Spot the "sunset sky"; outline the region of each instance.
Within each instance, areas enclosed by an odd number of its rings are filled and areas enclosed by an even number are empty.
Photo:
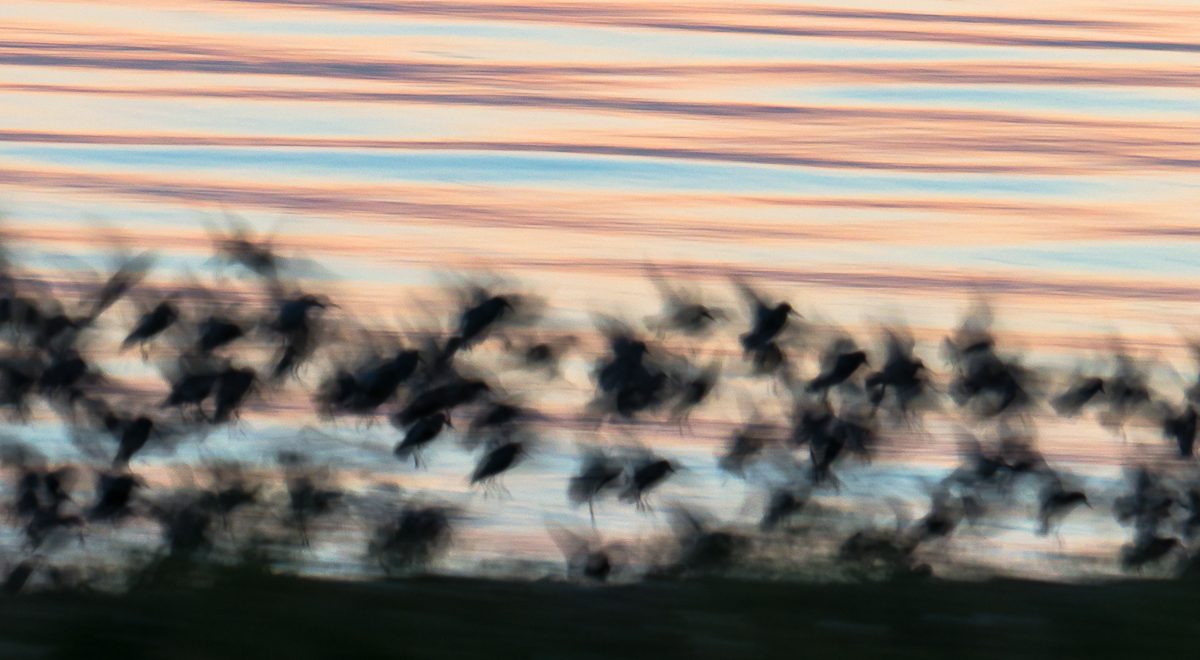
[[[658,307],[646,263],[741,313],[728,276],[737,275],[794,304],[807,318],[843,328],[873,347],[879,323],[904,322],[935,363],[937,343],[978,295],[992,302],[1001,336],[1035,364],[1064,369],[1108,351],[1116,334],[1131,352],[1163,362],[1155,383],[1166,391],[1195,376],[1183,336],[1200,336],[1200,5],[1193,0],[1053,2],[850,1],[831,4],[771,2],[590,2],[322,0],[0,2],[0,216],[21,266],[44,277],[62,277],[65,253],[101,270],[109,253],[95,242],[95,226],[118,230],[129,244],[164,255],[156,278],[167,280],[206,270],[212,228],[229,212],[274,235],[278,248],[321,264],[313,279],[353,315],[391,325],[418,301],[450,303],[437,289],[449,272],[481,270],[502,275],[545,296],[553,329],[587,334],[592,311],[617,310],[635,321]],[[389,459],[395,433],[384,426],[366,431],[342,428],[357,448],[332,450],[359,479],[379,478],[472,504],[475,517],[464,557],[508,557],[511,547],[553,558],[542,524],[547,518],[586,526],[586,513],[566,508],[563,492],[583,430],[557,431],[538,457],[506,481],[514,498],[501,503],[466,494],[471,457],[451,448],[433,453],[427,473]],[[745,519],[743,486],[714,473],[712,457],[739,416],[738,391],[768,393],[760,384],[742,382],[733,326],[704,350],[725,355],[731,391],[692,419],[696,436],[680,437],[671,424],[638,432],[639,440],[695,468],[663,497],[692,495],[725,520]],[[1038,428],[1050,462],[1110,481],[1134,452],[1167,453],[1154,428],[1136,429],[1126,445],[1091,421],[1045,420]],[[902,475],[938,477],[955,463],[955,420],[945,417],[861,471],[880,473],[921,507],[922,491]],[[246,423],[248,439],[220,434],[205,449],[257,460],[312,417],[300,386]],[[1022,528],[995,537],[1033,557],[1113,552],[1122,532],[1101,509],[1079,527],[1100,540],[1068,542],[1064,550]],[[586,401],[589,365],[600,347],[592,338],[567,372],[571,388],[542,385],[529,396],[565,418]],[[599,512],[601,530],[620,537],[664,528],[665,522],[614,504]],[[154,366],[112,363],[131,378],[158,383]],[[189,460],[186,452],[155,464]]]

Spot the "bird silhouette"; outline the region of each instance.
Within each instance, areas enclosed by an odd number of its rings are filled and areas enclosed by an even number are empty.
[[[447,428],[453,428],[449,415],[444,411],[440,411],[418,420],[406,431],[405,436],[396,446],[393,453],[398,458],[402,460],[412,456],[415,466],[420,466],[419,452],[427,445],[442,434],[443,430]]]
[[[739,340],[744,351],[749,354],[760,350],[776,340],[786,326],[790,316],[798,315],[788,302],[780,302],[773,305],[768,302],[745,282],[735,278],[733,283],[750,308],[751,324],[749,331],[740,335]]]
[[[593,526],[595,523],[594,502],[604,493],[617,487],[625,467],[607,453],[597,450],[584,453],[578,473],[570,478],[568,488],[568,501],[575,506],[587,503]]]
[[[495,481],[498,477],[515,466],[527,452],[522,441],[510,441],[499,445],[488,451],[481,457],[470,477],[470,484],[484,484],[490,487],[497,487],[503,491],[503,487]]]
[[[620,495],[621,500],[634,503],[639,510],[647,510],[646,496],[668,478],[678,470],[677,466],[669,460],[648,456],[632,466],[630,475],[625,488]]]

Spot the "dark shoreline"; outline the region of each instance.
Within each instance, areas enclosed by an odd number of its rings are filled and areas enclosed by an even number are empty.
[[[1091,584],[1062,584],[1008,579],[973,582],[913,578],[889,581],[824,584],[750,581],[713,578],[592,587],[557,581],[508,581],[436,576],[376,582],[349,582],[228,571],[210,577],[204,587],[169,580],[120,594],[44,592],[2,598],[0,607],[0,658],[471,658],[575,658],[942,657],[947,658],[1190,657],[1200,633],[1200,585],[1190,580],[1128,580]]]

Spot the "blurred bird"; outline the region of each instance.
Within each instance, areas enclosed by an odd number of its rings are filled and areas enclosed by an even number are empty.
[[[548,523],[547,528],[551,537],[562,552],[567,562],[567,575],[574,579],[602,583],[607,581],[615,568],[624,560],[626,553],[625,548],[618,544],[602,544],[598,538],[589,538],[572,532],[559,525]]]
[[[679,468],[673,463],[665,459],[648,456],[633,466],[626,487],[619,497],[624,501],[635,503],[638,510],[645,510],[649,508],[645,500],[647,494],[657,487]]]
[[[743,350],[748,354],[759,350],[774,341],[786,327],[789,317],[797,314],[789,303],[783,302],[771,305],[747,284],[735,277],[734,284],[750,308],[752,320],[750,330],[739,337]]]
[[[518,441],[510,441],[497,446],[486,453],[479,461],[470,478],[470,484],[482,483],[489,486],[496,485],[506,493],[506,489],[496,483],[497,477],[512,468],[526,452],[523,442]]]
[[[709,332],[714,324],[726,318],[725,311],[704,305],[696,295],[681,288],[672,286],[654,266],[647,264],[645,268],[649,279],[658,290],[662,299],[663,307],[662,311],[658,316],[647,318],[647,325],[659,331],[660,336],[664,333],[670,331],[693,337],[701,336]]]
[[[825,353],[822,359],[821,372],[808,383],[808,390],[814,392],[823,392],[846,381],[851,376],[861,367],[869,365],[869,361],[865,352],[858,349],[852,339],[842,338],[834,342]]]
[[[574,507],[587,502],[593,526],[595,526],[594,501],[605,492],[617,486],[625,469],[617,461],[602,451],[594,450],[584,454],[578,473],[570,479],[568,487],[568,500]]]
[[[88,512],[88,519],[94,521],[118,521],[131,515],[134,511],[130,508],[135,492],[144,487],[145,483],[140,479],[131,474],[116,472],[100,473],[97,478],[96,495],[96,500]]]
[[[399,515],[376,528],[374,536],[369,545],[369,554],[374,557],[384,572],[390,575],[398,571],[426,566],[451,543],[452,535],[451,509],[430,505],[411,505],[404,508]]]
[[[120,351],[125,351],[136,344],[142,349],[143,359],[146,355],[146,344],[175,324],[180,315],[178,308],[171,300],[164,300],[142,315],[123,341],[120,347]]]
[[[1057,527],[1058,523],[1072,511],[1081,505],[1092,508],[1085,493],[1079,490],[1069,490],[1065,488],[1060,478],[1056,475],[1048,475],[1047,481],[1040,494],[1038,514],[1039,523],[1038,534],[1044,536]]]
[[[418,420],[408,429],[404,437],[396,446],[394,450],[395,457],[403,460],[412,455],[414,466],[419,467],[421,463],[419,451],[439,436],[445,428],[453,428],[449,415],[443,410]]]

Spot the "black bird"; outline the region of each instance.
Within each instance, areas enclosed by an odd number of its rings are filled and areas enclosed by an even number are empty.
[[[811,464],[811,477],[814,485],[830,481],[837,488],[839,483],[830,469],[849,444],[851,449],[866,454],[872,442],[873,432],[866,424],[847,417],[843,419],[835,415],[827,399],[822,399],[818,402],[803,402],[798,409],[792,433],[792,443],[797,446],[808,445]]]
[[[627,419],[631,419],[644,411],[656,408],[665,402],[669,395],[670,378],[668,374],[660,370],[646,371],[636,380],[631,382],[617,391],[613,403],[617,414]]]
[[[808,390],[815,392],[825,391],[846,381],[862,366],[869,366],[869,361],[865,352],[856,348],[851,340],[841,339],[834,343],[827,352],[823,360],[822,372],[808,383]]]
[[[62,312],[45,315],[41,321],[34,339],[34,343],[37,347],[45,350],[58,351],[68,350],[75,345],[78,335],[86,328],[91,326],[93,319],[87,317],[73,318]]]
[[[929,386],[927,380],[928,370],[922,360],[913,355],[913,339],[892,330],[887,330],[885,365],[878,371],[868,375],[865,382],[871,403],[877,406],[883,402],[888,392],[892,393],[900,414],[907,415],[916,401],[925,394]]]
[[[88,512],[88,519],[93,520],[103,520],[116,521],[131,515],[130,503],[136,491],[144,486],[144,482],[131,474],[113,473],[103,473],[98,476],[95,502]]]
[[[183,495],[165,505],[153,505],[150,510],[158,520],[162,528],[163,539],[166,543],[169,556],[180,558],[191,557],[209,550],[212,545],[210,535],[213,519],[212,513],[203,496]]]
[[[1159,407],[1162,434],[1164,438],[1174,442],[1180,458],[1189,458],[1193,456],[1196,439],[1198,414],[1196,410],[1190,402],[1184,402],[1182,410],[1176,410],[1168,404],[1160,402]]]
[[[445,428],[453,428],[449,415],[445,412],[441,411],[420,419],[408,429],[403,439],[395,446],[394,453],[396,457],[403,460],[412,455],[415,467],[420,465],[419,451],[439,436]]]
[[[119,468],[127,465],[129,460],[147,444],[155,430],[155,423],[150,417],[143,415],[130,418],[118,416],[110,412],[105,416],[104,423],[107,429],[118,441],[118,448],[113,461],[113,468]]]
[[[309,545],[308,528],[311,519],[331,513],[344,495],[340,490],[322,487],[316,483],[314,476],[306,474],[292,474],[286,481],[289,497],[289,522],[299,529],[301,540],[305,546]]]
[[[986,452],[976,438],[966,434],[961,434],[959,441],[960,453],[963,457],[963,462],[952,474],[948,480],[956,482],[969,487],[998,483],[1008,466],[1003,456],[998,452]]]
[[[762,348],[776,339],[786,326],[790,316],[796,314],[791,305],[784,301],[771,306],[745,283],[735,279],[734,283],[751,308],[752,323],[750,330],[738,337],[745,352],[749,354]]]
[[[459,378],[451,382],[423,391],[416,396],[395,416],[402,426],[411,424],[422,418],[444,410],[450,410],[458,406],[470,403],[487,393],[491,392],[491,387],[479,379]]]
[[[718,572],[730,568],[741,556],[750,544],[746,537],[728,530],[712,529],[700,514],[678,506],[673,513],[673,520],[678,548],[678,556],[673,567],[674,572],[685,574]]]
[[[1132,357],[1120,353],[1116,358],[1117,365],[1114,374],[1105,382],[1105,400],[1108,408],[1101,416],[1101,420],[1105,425],[1115,428],[1123,433],[1126,420],[1133,415],[1145,412],[1152,404],[1152,393],[1148,384],[1148,376],[1139,367]]]
[[[547,527],[551,537],[562,552],[567,562],[567,574],[572,578],[602,583],[607,581],[616,565],[624,555],[624,548],[617,544],[601,544],[598,538],[590,539],[570,531],[558,525],[548,524]]]
[[[311,294],[302,294],[291,298],[285,299],[279,302],[276,316],[268,326],[272,330],[286,336],[290,336],[307,330],[311,322],[310,314],[315,310],[323,310],[333,305],[324,297]]]
[[[1054,398],[1052,405],[1058,414],[1067,417],[1075,416],[1087,405],[1105,392],[1105,386],[1104,379],[1097,377],[1079,377],[1061,394]]]
[[[198,336],[195,346],[197,350],[202,354],[210,353],[245,336],[245,330],[235,320],[219,315],[210,315],[198,326]]]
[[[249,485],[236,466],[226,465],[218,465],[213,469],[212,486],[201,495],[201,503],[218,516],[227,530],[229,526],[229,517],[236,511],[257,501],[261,489],[260,485]]]
[[[790,386],[792,381],[791,363],[788,356],[776,342],[772,341],[755,348],[750,354],[752,373],[756,376],[777,376],[785,385]]]
[[[688,363],[682,373],[676,375],[679,392],[672,411],[672,417],[677,421],[681,434],[684,426],[688,424],[688,418],[693,410],[703,404],[713,392],[717,385],[721,370],[721,361],[715,361],[703,368],[698,368]]]
[[[709,332],[714,324],[726,317],[722,310],[710,307],[700,302],[697,297],[683,290],[671,286],[653,266],[647,265],[648,277],[659,291],[663,301],[663,310],[659,316],[648,319],[646,323],[658,327],[660,334],[664,331],[676,331],[688,336],[699,336]]]
[[[1038,516],[1040,525],[1037,531],[1039,535],[1046,535],[1069,513],[1081,505],[1092,508],[1085,493],[1078,490],[1066,490],[1058,477],[1051,475],[1040,496]]]
[[[741,428],[732,435],[726,449],[718,459],[718,467],[722,470],[741,478],[745,478],[745,468],[748,463],[762,454],[765,448],[774,441],[769,434],[770,428],[767,424],[751,423]]]
[[[601,391],[605,393],[613,393],[649,378],[651,374],[645,362],[649,348],[645,341],[618,327],[601,328],[608,337],[611,356],[607,361],[601,362],[597,371],[597,381]]]
[[[363,413],[372,412],[394,396],[401,385],[408,381],[417,371],[422,359],[419,351],[410,349],[400,350],[392,357],[383,361],[366,365],[352,376],[355,384],[353,395],[349,397],[348,407],[352,412]]]
[[[29,547],[34,550],[41,548],[54,532],[69,528],[81,528],[84,524],[83,518],[74,514],[63,513],[56,508],[47,507],[36,510],[29,519],[23,531]],[[81,544],[83,541],[83,535],[81,530],[78,535]]]
[[[482,483],[490,484],[501,474],[512,468],[525,452],[523,443],[518,441],[511,441],[497,446],[486,453],[478,463],[470,478],[470,484]]]
[[[473,292],[474,302],[460,313],[454,347],[458,349],[468,349],[485,338],[490,330],[507,315],[515,311],[515,297],[508,295],[491,295],[480,287]]]
[[[467,438],[470,446],[477,446],[485,435],[494,434],[490,442],[506,439],[517,429],[522,422],[530,418],[530,411],[513,403],[501,402],[493,402],[482,410],[472,421],[467,433]]]
[[[961,406],[973,404],[980,415],[987,417],[1028,406],[1033,400],[1029,385],[1030,375],[1017,361],[1002,358],[994,352],[994,343],[989,339],[962,348],[956,359],[957,374],[950,387],[950,391],[955,401]]]
[[[769,531],[776,528],[787,519],[801,512],[808,502],[810,493],[807,488],[787,487],[778,487],[770,491],[764,513],[760,521],[760,528],[764,531]]]
[[[1120,551],[1121,566],[1126,570],[1139,569],[1146,565],[1163,559],[1174,550],[1184,548],[1178,538],[1170,537],[1164,537],[1151,534],[1144,534],[1135,539],[1134,543],[1123,546]]]
[[[614,413],[629,420],[642,412],[663,405],[670,394],[671,377],[657,364],[648,358],[650,352],[648,345],[620,322],[613,319],[601,318],[600,330],[608,339],[610,356],[600,361],[594,373],[598,386],[597,398],[592,404],[592,408],[600,408],[607,414]]]
[[[142,347],[145,356],[145,344],[172,326],[179,318],[179,310],[170,300],[164,300],[143,315],[123,341],[120,348],[122,352],[136,344]]]
[[[241,266],[270,282],[277,282],[283,260],[275,254],[268,240],[256,241],[245,226],[231,218],[226,218],[230,221],[232,232],[229,236],[214,235],[215,247],[218,257]]]
[[[1161,524],[1170,519],[1175,505],[1179,503],[1173,492],[1166,487],[1159,475],[1143,467],[1139,467],[1133,473],[1133,488],[1131,493],[1116,498],[1113,507],[1114,515],[1118,522],[1125,524],[1133,523],[1138,534],[1154,534]]]
[[[38,563],[38,559],[28,559],[20,562],[14,568],[10,570],[5,579],[2,588],[3,592],[9,594],[15,594],[20,592],[25,586],[37,567]]]
[[[93,320],[116,302],[143,279],[153,263],[155,257],[149,252],[145,252],[124,262],[105,283],[96,295],[88,318]]]
[[[940,489],[931,494],[931,505],[928,513],[914,524],[912,532],[916,543],[920,543],[936,538],[942,538],[950,536],[958,526],[963,516],[963,507],[946,489]]]
[[[0,360],[0,406],[8,410],[13,417],[22,420],[26,418],[29,408],[29,398],[33,393],[40,377],[42,366],[40,358],[35,356],[21,357],[2,356]]]
[[[171,381],[170,391],[160,406],[164,408],[181,408],[192,407],[200,417],[204,417],[203,404],[213,392],[221,378],[222,371],[207,363],[180,359],[178,373]]]
[[[221,372],[216,379],[214,395],[215,407],[213,422],[219,424],[226,422],[236,415],[246,399],[258,381],[257,373],[250,367],[237,367],[229,366]]]
[[[594,505],[595,500],[606,491],[615,487],[624,470],[620,464],[603,452],[592,451],[583,456],[579,472],[570,479],[568,487],[568,499],[571,504],[577,506],[586,501],[593,524],[595,524]]]
[[[70,500],[68,490],[76,472],[73,467],[61,467],[54,470],[24,466],[21,470],[16,491],[16,500],[13,507],[18,517],[29,517],[41,509],[57,511],[64,503]]]
[[[391,574],[399,570],[425,566],[450,544],[452,537],[452,527],[450,511],[442,506],[408,506],[395,518],[378,527],[368,549],[385,573]]]
[[[79,387],[90,378],[97,378],[98,374],[79,353],[71,348],[63,352],[52,355],[50,361],[40,375],[38,385],[42,394],[48,398],[75,400],[79,394]]]
[[[337,414],[351,411],[353,403],[359,396],[359,385],[353,373],[344,369],[340,369],[320,383],[313,398],[319,413],[323,416],[328,417]],[[374,411],[377,405],[364,410],[364,414]]]
[[[648,508],[645,499],[646,495],[671,475],[677,471],[676,465],[665,459],[647,458],[634,468],[626,486],[620,497],[623,501],[633,502],[640,511]]]

